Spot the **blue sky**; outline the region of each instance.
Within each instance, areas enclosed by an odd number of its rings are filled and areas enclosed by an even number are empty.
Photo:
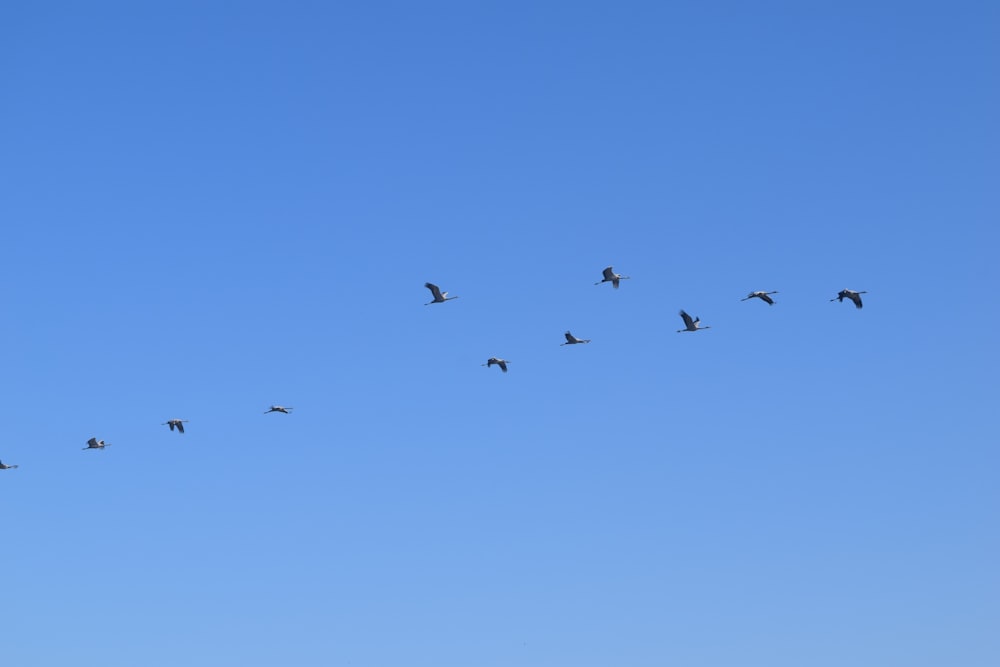
[[[988,2],[451,3],[29,3],[0,9],[0,183],[6,260],[0,273],[6,436],[0,459],[21,467],[0,473],[3,663],[20,667],[66,665],[500,665],[991,666],[1000,650],[1000,542],[998,538],[996,284],[1000,9]],[[711,331],[677,335],[679,308],[700,316]],[[632,277],[619,290],[593,285],[607,264]],[[842,288],[866,290],[864,310],[828,301]],[[428,280],[462,298],[426,308]],[[509,374],[479,366],[492,355],[512,360]],[[79,450],[92,435],[114,444],[104,453]],[[774,307],[742,296],[779,289]],[[183,436],[160,425],[169,418],[190,419]],[[560,348],[565,329],[593,343]],[[262,414],[272,402],[296,407],[292,415]]]

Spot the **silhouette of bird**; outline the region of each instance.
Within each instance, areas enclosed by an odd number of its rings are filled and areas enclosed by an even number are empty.
[[[434,297],[432,301],[423,305],[430,305],[436,303],[442,303],[448,300],[457,299],[459,296],[447,296],[449,292],[442,292],[437,285],[427,282],[424,286],[429,289]]]
[[[574,336],[568,331],[564,333],[567,342],[560,344],[561,346],[566,345],[582,344],[591,342],[591,339],[579,339]]]
[[[107,443],[103,440],[97,440],[94,436],[87,441],[87,447],[83,448],[84,450],[91,449],[103,449],[107,446],[111,446],[112,443]]]
[[[267,414],[273,412],[278,412],[288,414],[295,408],[289,407],[285,407],[277,405],[273,405],[263,414]]]
[[[494,357],[490,357],[486,364],[482,364],[483,366],[490,367],[493,365],[498,365],[502,372],[506,373],[508,369],[507,368],[507,364],[511,362],[506,360]]]
[[[1,461],[0,462],[0,470],[4,470],[15,469],[19,467],[16,463],[11,465],[5,464]]]
[[[612,266],[608,266],[603,271],[603,279],[594,285],[599,285],[606,282],[611,282],[614,288],[618,289],[620,280],[630,279],[630,277],[614,273]]]
[[[190,420],[172,419],[160,425],[168,425],[172,432],[175,428],[182,434],[185,432],[183,424]]]
[[[711,328],[710,326],[700,326],[700,318],[696,318],[692,319],[683,309],[679,313],[683,320],[686,328],[677,331],[678,333],[688,331],[698,331]]]
[[[844,298],[847,298],[854,302],[857,309],[861,309],[863,305],[860,295],[868,293],[865,291],[856,291],[845,289],[839,292],[837,297],[829,301],[837,301],[842,302]]]
[[[758,298],[772,306],[774,303],[773,299],[771,299],[769,295],[779,293],[776,291],[767,292],[763,291],[753,291],[748,296],[740,301],[745,301],[754,298]]]

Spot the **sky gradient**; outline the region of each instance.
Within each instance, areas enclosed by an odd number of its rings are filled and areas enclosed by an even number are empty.
[[[992,667],[1000,650],[997,344],[1000,7],[988,2],[502,3],[48,2],[0,8],[0,179],[5,258],[0,274],[0,361],[7,416],[0,460],[21,466],[0,473],[3,663],[17,667],[338,665],[430,667],[664,665],[767,667]],[[864,309],[829,301],[842,289],[867,290]],[[618,289],[594,284],[607,264],[631,278]],[[677,335],[682,308],[713,328]],[[461,298],[430,307],[426,280]],[[739,300],[752,290],[779,290],[775,305]],[[511,360],[510,373],[481,367],[491,355]],[[114,444],[104,452],[80,451],[92,435]],[[183,436],[160,425],[171,417],[190,420]],[[560,347],[567,329],[592,344]],[[273,402],[296,408],[291,415],[262,414]]]

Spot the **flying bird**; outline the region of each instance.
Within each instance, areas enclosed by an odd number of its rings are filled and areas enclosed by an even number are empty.
[[[5,464],[1,461],[0,462],[0,470],[17,469],[19,466],[16,464],[11,465]]]
[[[863,305],[860,295],[868,293],[865,291],[856,291],[845,289],[840,291],[836,298],[829,300],[842,302],[844,298],[847,298],[854,302],[857,309],[861,309]]]
[[[111,446],[112,443],[107,443],[103,440],[97,440],[94,436],[87,441],[87,447],[83,448],[84,450],[91,449],[103,449],[107,446]]]
[[[442,303],[448,300],[457,299],[459,296],[447,296],[449,292],[442,292],[437,285],[428,282],[425,283],[425,287],[430,290],[434,298],[432,301],[423,305],[430,305],[436,303]]]
[[[295,408],[289,407],[285,407],[277,405],[273,405],[263,414],[267,414],[273,412],[278,412],[288,414]]]
[[[696,332],[697,331],[712,328],[709,326],[700,326],[700,318],[697,317],[693,319],[682,309],[679,313],[683,320],[686,328],[677,331],[678,333],[688,331]]]
[[[753,291],[748,296],[740,301],[745,301],[754,298],[758,298],[770,305],[774,304],[773,299],[768,295],[779,293],[776,291],[772,291],[768,292],[762,291]]]
[[[494,357],[490,357],[486,364],[482,364],[483,366],[490,367],[493,365],[498,365],[502,372],[506,373],[508,369],[507,368],[507,364],[511,362],[506,360]]]
[[[183,424],[190,420],[172,419],[160,425],[168,425],[171,431],[174,431],[175,427],[181,434],[185,433]]]
[[[591,342],[591,339],[579,339],[574,336],[568,331],[564,333],[567,342],[560,344],[561,346],[566,345],[582,344]]]
[[[612,266],[608,266],[603,271],[603,279],[594,285],[599,285],[606,282],[611,282],[614,288],[618,290],[620,280],[630,279],[630,277],[614,273]]]

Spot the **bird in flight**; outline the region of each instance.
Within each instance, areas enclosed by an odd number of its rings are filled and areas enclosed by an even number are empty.
[[[614,273],[612,266],[608,266],[603,271],[603,279],[594,285],[599,285],[606,282],[611,282],[614,288],[618,290],[620,280],[630,279],[630,277]]]
[[[103,449],[107,446],[111,446],[112,443],[107,443],[103,440],[99,440],[92,436],[87,442],[87,447],[83,448],[84,450],[91,449]]]
[[[488,359],[487,364],[482,364],[483,366],[490,367],[493,365],[498,365],[502,372],[506,373],[508,369],[507,368],[507,364],[511,362],[500,358],[492,357]]]
[[[278,412],[288,414],[295,408],[289,407],[285,407],[278,405],[273,405],[263,414],[267,414],[273,412]]]
[[[448,292],[442,292],[438,286],[432,283],[425,283],[425,287],[430,290],[434,298],[432,301],[423,305],[430,305],[436,303],[442,303],[448,300],[457,299],[459,296],[448,296]]]
[[[19,467],[17,464],[10,464],[12,465],[4,464],[1,460],[0,462],[0,470],[2,470],[15,469]]]
[[[700,326],[700,318],[697,317],[692,319],[690,315],[683,310],[678,313],[682,318],[686,328],[677,331],[678,333],[688,331],[697,331],[712,328],[709,326]]]
[[[842,302],[844,298],[850,299],[855,305],[857,309],[861,309],[863,305],[860,295],[868,293],[865,291],[856,291],[845,289],[840,291],[836,298],[829,300]]]
[[[768,295],[779,293],[776,291],[772,291],[768,292],[762,291],[753,291],[748,296],[740,301],[745,301],[754,298],[758,298],[770,305],[774,304],[773,299]]]
[[[570,330],[564,333],[567,342],[560,344],[561,346],[565,345],[569,345],[582,344],[591,342],[591,339],[581,339],[577,338],[570,333]]]
[[[182,435],[185,432],[183,424],[190,420],[172,419],[160,425],[168,425],[171,431],[175,431],[175,427]]]

